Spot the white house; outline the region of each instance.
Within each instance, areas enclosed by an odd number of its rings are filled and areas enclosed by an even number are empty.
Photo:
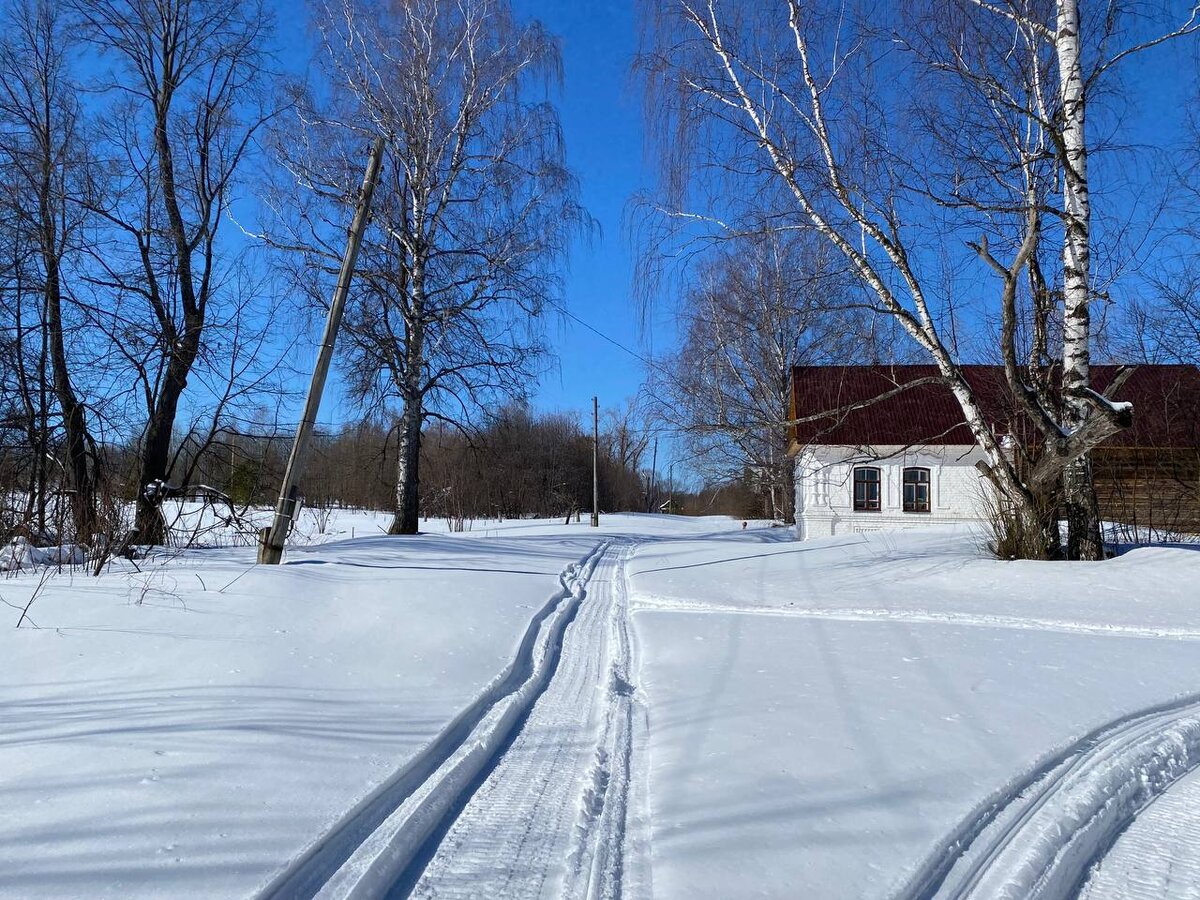
[[[959,404],[931,366],[874,366],[796,366],[792,376],[790,453],[795,459],[796,534],[800,540],[840,534],[984,520],[992,490],[975,465],[984,459],[964,421]],[[1163,525],[1194,530],[1200,519],[1200,370],[1193,366],[1138,366],[1121,388],[1117,398],[1134,403],[1134,426],[1113,437],[1092,454],[1102,516],[1113,522]],[[1022,426],[999,366],[964,366],[963,372],[993,430],[1002,435]],[[1117,366],[1092,366],[1093,386],[1102,391],[1119,370]]]

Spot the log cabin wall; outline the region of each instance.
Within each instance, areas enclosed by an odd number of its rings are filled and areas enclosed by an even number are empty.
[[[1093,468],[1097,497],[1102,519],[1131,526],[1137,529],[1152,529],[1166,535],[1200,535],[1200,448],[1171,449],[1121,448],[1100,448],[1093,452]]]

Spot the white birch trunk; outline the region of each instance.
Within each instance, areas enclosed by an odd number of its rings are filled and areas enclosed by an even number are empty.
[[[1055,40],[1062,108],[1064,243],[1063,250],[1064,337],[1062,386],[1065,397],[1065,425],[1068,431],[1077,431],[1085,422],[1090,407],[1079,396],[1090,384],[1090,207],[1085,126],[1086,100],[1080,45],[1080,21],[1078,0],[1058,0]],[[1068,523],[1068,558],[1099,559],[1103,551],[1091,478],[1089,457],[1085,454],[1070,464],[1064,474],[1064,501]]]
[[[421,384],[424,373],[424,281],[425,275],[424,260],[418,255],[414,261],[411,279],[409,317],[406,330],[405,365],[402,384],[398,385],[404,406],[401,421],[398,451],[395,516],[389,530],[389,534],[417,534],[419,526],[419,469],[424,397]]]

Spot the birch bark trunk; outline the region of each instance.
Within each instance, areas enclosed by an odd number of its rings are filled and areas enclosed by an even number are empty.
[[[397,468],[396,509],[388,532],[392,535],[408,535],[417,534],[419,529],[419,482],[420,436],[422,413],[420,396],[413,401],[406,402],[401,421]]]
[[[1090,409],[1081,394],[1090,384],[1090,207],[1085,126],[1086,100],[1080,48],[1080,21],[1078,0],[1058,0],[1055,41],[1062,108],[1064,242],[1063,247],[1064,338],[1062,388],[1064,396],[1064,425],[1069,432],[1083,427]],[[1069,559],[1100,559],[1104,553],[1091,474],[1090,455],[1086,453],[1068,465],[1064,473],[1063,500],[1068,526],[1067,555]]]
[[[411,281],[411,302],[404,356],[405,363],[400,393],[404,406],[401,421],[398,452],[395,513],[388,532],[393,535],[406,535],[417,534],[419,529],[419,473],[424,392],[422,388],[425,366],[423,318],[425,314],[424,278],[426,273],[419,252],[413,266]]]

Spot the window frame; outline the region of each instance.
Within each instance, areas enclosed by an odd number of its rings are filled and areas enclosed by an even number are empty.
[[[902,511],[907,514],[926,515],[932,513],[932,472],[929,466],[905,466],[902,471],[901,488]],[[924,480],[908,481],[909,472],[917,472],[924,473]],[[925,494],[923,508],[917,498],[920,489],[923,485]],[[910,484],[914,487],[914,497],[911,503],[908,496]]]
[[[851,504],[853,512],[882,513],[882,469],[877,466],[860,465],[852,468],[852,479]],[[865,486],[874,485],[874,506],[871,505],[871,499],[864,489],[864,495],[860,505],[858,488],[860,483]],[[865,478],[860,481],[859,472],[875,472],[875,477],[873,481]]]

